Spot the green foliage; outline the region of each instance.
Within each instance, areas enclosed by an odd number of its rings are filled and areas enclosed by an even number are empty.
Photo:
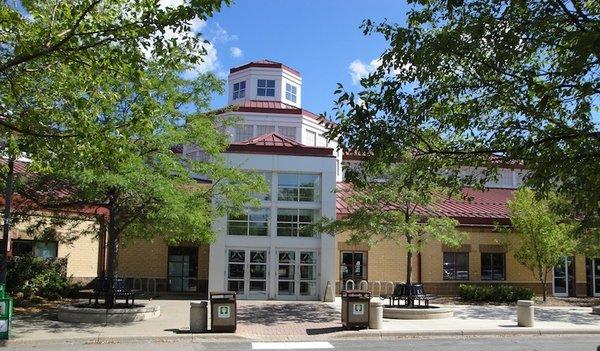
[[[489,285],[485,286],[461,284],[459,287],[459,295],[462,300],[473,302],[496,302],[500,303],[515,302],[518,300],[531,300],[534,296],[533,290],[523,287],[519,287],[507,285]]]
[[[355,181],[355,185],[347,201],[353,212],[346,217],[335,220],[322,219],[318,226],[318,232],[341,233],[349,232],[349,244],[364,243],[372,245],[382,242],[392,242],[407,249],[407,284],[412,281],[412,254],[420,252],[429,240],[437,240],[447,245],[458,246],[466,235],[456,229],[458,222],[451,218],[436,216],[435,203],[450,195],[451,189],[444,186],[447,177],[430,172],[427,166],[427,160],[423,159],[418,162],[397,164],[384,169],[378,174],[363,174],[362,177],[368,181]],[[357,175],[355,179],[362,178]]]
[[[44,297],[53,300],[63,298],[74,298],[80,287],[79,285],[70,283],[65,273],[66,268],[64,260],[50,260],[30,255],[14,258],[9,260],[8,270],[7,291],[11,294],[22,293],[25,299],[29,299],[35,296]]]
[[[573,239],[573,232],[577,226],[567,221],[552,210],[550,204],[554,199],[538,199],[532,190],[524,188],[515,192],[514,199],[508,202],[509,214],[514,231],[507,232],[509,236],[515,236],[519,239],[513,250],[515,259],[529,269],[541,283],[544,291],[544,302],[546,297],[548,273],[566,257],[574,254],[577,242]]]
[[[526,183],[541,195],[555,192],[567,199],[569,205],[562,208],[569,217],[581,219],[583,234],[600,237],[600,190],[600,162],[600,131],[597,117],[600,92],[600,63],[598,49],[600,42],[600,2],[596,0],[580,2],[548,1],[469,0],[461,1],[420,1],[414,0],[405,24],[363,22],[364,34],[380,34],[390,45],[381,55],[379,68],[361,82],[361,89],[357,94],[340,86],[337,92],[337,124],[328,136],[339,141],[342,149],[368,154],[367,163],[394,163],[397,156],[410,152],[414,155],[437,157],[444,161],[439,165],[451,170],[464,165],[486,167],[488,179],[495,176],[499,165],[520,162],[528,169]]]

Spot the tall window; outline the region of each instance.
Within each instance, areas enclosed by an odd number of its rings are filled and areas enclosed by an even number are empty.
[[[481,280],[506,280],[505,263],[505,253],[481,253]]]
[[[315,233],[307,229],[302,229],[305,227],[313,223],[314,223],[315,215],[316,211],[311,209],[277,209],[277,236],[313,237]]]
[[[367,253],[359,251],[350,251],[348,252],[341,252],[341,260],[340,267],[341,279],[344,283],[348,280],[352,280],[356,282],[363,280],[367,280]]]
[[[257,83],[257,96],[261,96],[274,97],[275,95],[275,81],[273,80],[265,80],[259,79]]]
[[[282,135],[284,136],[295,140],[296,138],[296,127],[289,127],[279,126],[278,128],[278,132]]]
[[[469,280],[468,257],[468,253],[464,252],[443,252],[443,280]]]
[[[244,81],[240,82],[233,85],[233,100],[234,100],[246,97],[245,96],[246,82]]]
[[[295,201],[308,202],[317,201],[319,196],[319,190],[320,176],[316,174],[306,174],[284,173],[280,173],[278,176],[278,200],[283,201]]]
[[[286,84],[286,99],[293,102],[296,102],[297,94],[297,87],[291,84],[287,83]]]
[[[269,125],[257,125],[257,136],[260,136],[266,134],[271,133],[275,131],[275,126]]]
[[[310,146],[316,146],[316,140],[317,136],[315,132],[307,130],[306,133],[306,139],[304,143],[305,145]]]
[[[248,210],[247,214],[237,215],[230,215],[228,219],[228,235],[239,235],[262,236],[268,236],[268,231],[269,209],[259,209],[257,210]]]
[[[235,131],[234,140],[236,142],[241,142],[253,138],[253,125],[240,125],[235,127]]]

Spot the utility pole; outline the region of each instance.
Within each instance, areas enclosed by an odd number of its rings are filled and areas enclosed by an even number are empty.
[[[9,236],[11,213],[12,198],[13,194],[14,164],[15,158],[9,154],[8,161],[8,171],[6,181],[6,187],[4,197],[4,207],[3,228],[3,232],[1,250],[0,254],[2,255],[0,265],[0,284],[6,284],[7,279],[8,259],[8,252],[10,236]]]

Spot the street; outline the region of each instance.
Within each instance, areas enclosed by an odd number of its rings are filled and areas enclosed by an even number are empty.
[[[208,350],[230,351],[239,350],[319,350],[323,349],[338,350],[377,350],[384,351],[388,350],[407,351],[444,351],[465,350],[474,351],[478,350],[493,351],[529,351],[561,350],[576,351],[596,351],[600,344],[600,335],[565,335],[563,336],[526,336],[439,338],[411,338],[391,340],[343,340],[299,342],[278,342],[274,343],[243,341],[234,342],[220,341],[194,342],[190,340],[182,341],[165,341],[159,342],[139,341],[134,343],[70,344],[7,346],[5,350],[37,350],[52,351],[56,350],[67,351],[83,350],[92,351],[132,350],[157,351],[175,350],[179,351]]]

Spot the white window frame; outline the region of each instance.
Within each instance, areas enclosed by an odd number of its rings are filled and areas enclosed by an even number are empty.
[[[240,81],[242,82],[235,83],[233,84],[232,95],[232,99],[234,100],[241,99],[245,97],[246,83],[246,81]]]
[[[267,79],[258,79],[257,82],[257,96],[262,97],[275,97],[275,89],[276,85],[275,80]],[[260,94],[260,89],[264,90],[264,94]],[[273,85],[271,88],[269,85],[271,81]],[[268,94],[272,91],[272,95]],[[261,83],[265,85],[261,86]]]
[[[311,238],[318,237],[318,233],[313,233],[308,236],[300,235],[301,228],[310,224],[315,223],[316,219],[318,216],[318,210],[314,209],[288,208],[281,207],[277,209],[277,216],[276,221],[277,225],[276,230],[276,236],[281,237],[304,237]],[[279,221],[279,210],[291,211],[295,211],[295,221]],[[280,224],[291,224],[292,231],[291,235],[280,235],[279,232]],[[309,222],[300,221],[300,211],[309,211],[312,215],[312,220]],[[284,228],[289,228],[288,226]]]
[[[321,175],[314,173],[289,173],[283,172],[278,174],[277,189],[277,200],[280,201],[303,202],[319,202],[320,196],[320,189]],[[280,198],[280,189],[296,189],[296,199],[291,200],[285,199]],[[279,180],[282,175],[291,175],[296,176],[296,180],[295,185],[291,186],[285,185],[281,185]],[[312,186],[305,186],[301,185],[300,176],[316,176],[316,180],[314,182]],[[313,189],[313,200],[301,200],[301,191],[304,189]]]
[[[285,95],[287,100],[288,100],[295,103],[296,101],[297,103],[297,88],[295,85],[288,83],[286,83],[286,93]]]
[[[269,225],[270,219],[270,208],[260,208],[258,209],[248,209],[245,214],[245,219],[231,219],[231,215],[227,217],[227,235],[232,237],[239,236],[269,237],[270,235]],[[259,223],[266,224],[266,235],[256,235],[250,234],[251,223]],[[245,224],[245,228],[246,234],[230,234],[230,223]],[[255,220],[251,220],[251,214],[265,211],[266,215],[266,219],[261,221]]]

